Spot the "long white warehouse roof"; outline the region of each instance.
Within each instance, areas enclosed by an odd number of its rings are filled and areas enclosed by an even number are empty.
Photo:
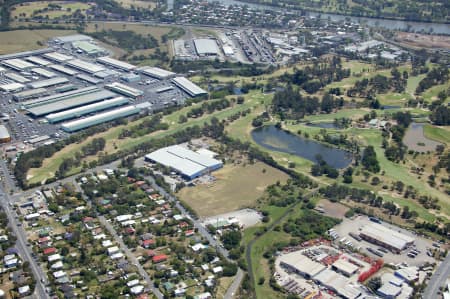
[[[137,67],[133,65],[126,62],[121,61],[107,56],[103,57],[101,57],[96,60],[99,62],[108,65],[125,70],[130,71],[135,69]]]
[[[65,123],[62,126],[63,130],[71,132],[106,122],[122,117],[125,117],[139,112],[139,109],[134,106],[127,106],[125,107],[109,111],[85,118]]]
[[[128,99],[120,96],[112,99],[99,102],[64,111],[47,115],[46,118],[49,122],[56,122],[78,117],[94,112],[122,105],[129,103]]]
[[[185,91],[190,95],[192,96],[196,96],[204,94],[208,93],[207,92],[201,88],[184,77],[177,77],[172,79],[172,82],[176,85],[181,88]]]
[[[43,56],[54,61],[61,62],[67,61],[73,59],[73,56],[63,54],[56,52],[53,52],[49,53],[43,54],[45,55]]]
[[[43,66],[47,66],[47,65],[51,64],[51,62],[45,59],[35,56],[25,57],[26,60],[31,62],[37,65]]]
[[[52,69],[67,75],[73,76],[79,73],[75,70],[61,65],[50,65],[47,67],[52,68]]]
[[[308,275],[311,277],[313,277],[321,272],[327,267],[320,263],[316,262],[312,260],[306,256],[298,252],[291,252],[293,253],[288,253],[280,257],[280,261],[288,265],[293,268],[297,271]]]
[[[31,71],[39,75],[43,76],[47,78],[52,78],[58,76],[53,72],[49,71],[43,68],[33,68]]]
[[[116,94],[110,91],[106,90],[99,90],[99,91],[87,94],[79,95],[51,103],[46,104],[39,106],[34,107],[27,109],[28,112],[36,116],[40,116],[80,106],[88,104],[110,98],[114,97]]]
[[[176,145],[163,148],[158,150],[147,155],[145,157],[156,162],[172,168],[183,174],[188,176],[192,176],[209,168],[217,165],[221,165],[223,163],[216,159],[211,158],[205,155],[200,154],[185,148],[178,145]]]
[[[98,87],[94,86],[90,86],[84,88],[73,90],[68,91],[36,99],[23,102],[24,103],[22,105],[26,108],[30,108],[36,106],[38,106],[57,101],[77,95],[85,94],[95,92],[100,90]]]
[[[23,89],[25,86],[23,84],[19,83],[10,83],[6,84],[0,85],[0,90],[2,90],[8,92],[12,92]]]
[[[9,67],[20,71],[29,68],[35,67],[35,65],[31,63],[26,61],[19,58],[16,58],[12,59],[4,60],[2,63],[7,66]]]
[[[365,225],[362,229],[360,233],[365,235],[371,238],[379,241],[385,244],[387,244],[399,250],[403,250],[407,245],[415,241],[414,237],[411,237],[399,232],[388,228],[380,224],[374,223],[370,223],[372,224]]]
[[[106,70],[105,69],[104,67],[97,64],[92,63],[88,62],[79,59],[75,59],[67,62],[67,65],[79,69],[88,73],[94,73],[102,71]]]
[[[25,83],[30,82],[30,80],[18,74],[12,73],[6,73],[4,76],[15,81],[19,83]]]
[[[145,68],[141,68],[141,72],[146,75],[160,79],[165,79],[173,76],[176,75],[176,74],[170,71],[166,70],[156,67],[143,67]]]
[[[138,89],[133,88],[127,85],[119,83],[120,82],[114,82],[110,84],[105,86],[105,87],[114,91],[118,93],[123,94],[127,96],[133,97],[135,98],[144,94],[144,92]]]
[[[63,77],[57,77],[55,78],[47,79],[39,81],[32,82],[28,84],[31,88],[43,88],[60,84],[69,82],[69,80],[67,78]]]

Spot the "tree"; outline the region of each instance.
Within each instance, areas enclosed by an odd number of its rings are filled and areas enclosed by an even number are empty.
[[[374,292],[374,293],[382,286],[382,282],[380,277],[375,277],[371,279],[370,279],[367,284],[368,288]]]
[[[364,167],[366,169],[371,172],[377,173],[380,171],[380,167],[378,161],[376,157],[376,154],[374,149],[373,146],[369,146],[364,149],[361,163]]]
[[[222,241],[224,245],[225,248],[229,250],[230,249],[239,245],[242,237],[241,232],[236,230],[232,230],[234,231],[229,231],[224,233],[222,236]]]

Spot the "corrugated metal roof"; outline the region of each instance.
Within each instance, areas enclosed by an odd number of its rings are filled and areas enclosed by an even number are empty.
[[[31,88],[42,88],[56,85],[69,82],[69,81],[67,78],[63,77],[58,77],[54,78],[38,81],[33,82],[28,84]]]
[[[380,224],[374,223],[366,225],[362,228],[361,233],[371,238],[379,241],[385,244],[388,244],[396,249],[401,250],[405,248],[408,243],[412,243],[415,239],[406,235],[388,228]]]
[[[196,50],[199,55],[205,55],[212,54],[216,55],[218,54],[218,50],[217,43],[215,40],[211,39],[196,39],[195,38],[194,43]]]
[[[110,57],[104,56],[106,57],[101,57],[96,60],[104,64],[113,66],[121,69],[128,70],[132,70],[136,68],[137,67],[133,65],[126,62],[121,61]]]
[[[172,82],[176,85],[184,90],[192,96],[200,95],[202,94],[206,94],[207,92],[201,88],[184,77],[177,77],[172,79]]]
[[[36,116],[40,116],[76,107],[88,104],[110,98],[114,97],[116,94],[110,91],[106,90],[100,90],[95,92],[76,96],[65,99],[51,103],[39,106],[34,107],[27,109],[28,112]]]
[[[167,78],[176,75],[173,72],[156,67],[145,67],[140,69],[142,73],[143,73],[152,77],[155,77],[161,79]]]
[[[10,138],[10,135],[7,129],[4,125],[0,125],[0,139],[5,139]]]

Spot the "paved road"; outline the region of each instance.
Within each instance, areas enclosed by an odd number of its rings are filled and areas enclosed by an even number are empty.
[[[244,272],[243,270],[239,268],[235,278],[232,283],[229,287],[227,291],[224,296],[224,299],[233,299],[237,291],[241,284],[244,277]]]
[[[45,273],[31,256],[31,246],[29,249],[27,246],[27,241],[26,234],[21,226],[18,225],[19,221],[15,217],[15,211],[12,210],[9,205],[10,202],[9,195],[0,188],[0,203],[8,218],[10,226],[17,239],[15,247],[18,251],[18,253],[23,261],[28,261],[33,274],[36,280],[36,284],[35,291],[32,297],[40,299],[43,298],[49,298],[48,294],[45,291],[45,287],[41,280],[47,281]]]
[[[147,273],[139,262],[134,255],[129,249],[122,239],[117,233],[113,226],[102,216],[97,216],[103,226],[108,230],[118,244],[121,249],[126,255],[129,261],[137,267],[140,274],[145,280],[147,284],[147,289],[148,287],[152,293],[159,299],[163,299],[164,297],[162,293],[155,286],[153,282]]]
[[[450,254],[448,253],[446,258],[445,259],[439,266],[432,276],[426,287],[422,296],[422,298],[426,299],[433,298],[439,298],[438,294],[439,288],[444,286],[446,282],[447,278],[449,278],[450,274]]]

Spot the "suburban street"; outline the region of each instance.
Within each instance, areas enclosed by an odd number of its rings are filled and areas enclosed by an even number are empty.
[[[444,260],[439,266],[432,276],[427,285],[422,296],[422,298],[426,299],[431,298],[438,298],[438,292],[440,288],[445,286],[445,283],[447,279],[450,275],[450,254],[447,254],[446,258]]]
[[[145,280],[147,284],[147,288],[159,299],[163,299],[164,297],[162,293],[155,286],[153,282],[147,273],[131,251],[129,249],[127,245],[123,241],[114,228],[111,223],[106,220],[104,216],[97,216],[100,222],[108,231],[112,235],[114,239],[119,245],[120,249],[124,252],[130,262],[137,267],[139,273]]]
[[[2,190],[4,189],[0,189],[0,202],[8,218],[10,226],[17,239],[15,247],[18,251],[20,258],[24,261],[28,261],[31,269],[36,281],[35,293],[31,296],[38,299],[43,298],[49,298],[48,294],[45,291],[45,286],[41,279],[46,281],[44,273],[41,268],[37,263],[31,256],[31,247],[27,247],[27,242],[26,235],[21,226],[19,226],[19,221],[15,217],[15,212],[11,210],[9,204],[10,202],[9,195]]]

